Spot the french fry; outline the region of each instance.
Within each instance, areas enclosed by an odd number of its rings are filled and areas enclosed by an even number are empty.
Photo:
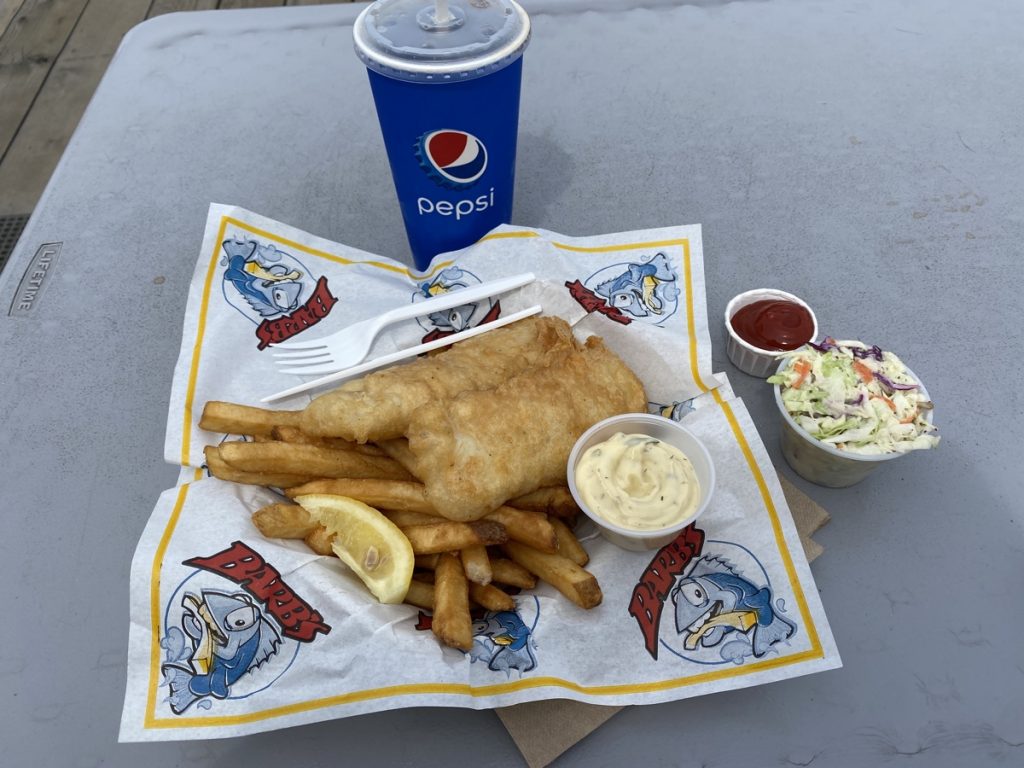
[[[334,536],[323,526],[318,524],[315,529],[308,534],[304,539],[305,543],[317,554],[330,556],[335,554],[332,545]]]
[[[409,475],[401,466],[389,458],[365,455],[357,452],[306,444],[277,442],[230,442],[220,445],[220,455],[223,460],[237,469],[250,472],[279,472],[319,477],[361,477],[395,479],[408,479]]]
[[[435,553],[436,554],[420,555],[415,555],[415,565],[417,569],[433,570],[435,569],[439,555]]]
[[[435,589],[434,585],[414,578],[410,583],[409,589],[406,595],[404,602],[427,610],[433,610],[434,606],[434,601]]]
[[[433,612],[432,629],[443,644],[469,651],[473,643],[470,604],[492,611],[515,610],[515,600],[497,584],[511,590],[535,588],[540,577],[581,608],[598,606],[604,598],[595,576],[583,569],[590,557],[572,531],[572,519],[581,511],[565,486],[544,487],[514,499],[472,522],[453,521],[427,498],[425,487],[415,478],[417,461],[426,459],[412,455],[405,438],[362,444],[337,437],[315,436],[303,430],[303,411],[276,411],[216,401],[207,403],[199,423],[203,430],[249,436],[249,441],[227,442],[204,449],[210,474],[228,481],[282,488],[289,499],[308,494],[340,495],[356,499],[379,510],[402,530],[414,550],[416,571],[403,602]],[[334,535],[314,520],[304,508],[293,503],[273,503],[259,509],[251,515],[254,524],[266,538],[303,539],[314,553],[332,556]]]
[[[426,500],[424,486],[418,482],[395,480],[336,478],[332,479],[315,480],[296,488],[291,488],[286,492],[288,496],[293,497],[310,493],[321,493],[342,495],[357,499],[374,508],[401,511],[418,512],[437,515],[436,509]]]
[[[485,520],[497,522],[503,525],[507,531],[510,539],[530,546],[543,552],[553,553],[557,551],[558,540],[553,527],[546,517],[539,513],[515,509],[507,506],[503,506],[485,516]]]
[[[443,518],[443,512],[438,511],[426,498],[424,487],[421,483],[409,481],[370,479],[334,478],[313,481],[297,488],[288,489],[285,494],[292,498],[308,493],[323,493],[349,496],[376,508],[397,512],[416,512]],[[509,531],[509,537],[544,551],[557,552],[557,536],[544,514],[503,506],[482,518],[504,524]]]
[[[502,546],[510,558],[550,584],[581,608],[591,608],[600,605],[603,595],[595,577],[568,558],[561,555],[544,553],[518,542],[510,541]]]
[[[318,444],[323,445],[322,438],[311,436],[303,432],[299,427],[291,425],[276,425],[271,428],[270,438],[275,441],[294,443],[313,444]]]
[[[542,487],[533,492],[509,501],[507,505],[518,509],[539,512],[558,517],[572,517],[580,511],[568,488],[563,486]]]
[[[404,437],[380,441],[380,447],[384,453],[394,459],[409,471],[414,477],[417,473],[417,462],[416,458],[408,448],[408,440]]]
[[[281,425],[298,425],[301,411],[277,411],[219,401],[208,401],[205,406],[199,422],[199,427],[206,431],[236,435],[263,436],[269,437],[274,426]]]
[[[494,586],[469,582],[469,596],[471,600],[489,611],[511,611],[515,609],[515,602],[511,596]]]
[[[414,553],[419,555],[449,552],[472,546],[487,545],[502,543],[507,540],[507,533],[502,525],[489,521],[480,521],[469,523],[460,523],[452,521],[444,521],[429,525],[415,525],[402,528],[403,532],[410,541]]]
[[[304,432],[296,426],[286,425],[277,425],[272,428],[270,435],[271,439],[282,442],[307,444],[354,451],[368,455],[381,456],[387,455],[381,448],[372,444],[361,444],[340,438],[335,438],[314,436]]]
[[[464,570],[469,581],[478,585],[489,585],[492,579],[492,572],[486,546],[481,546],[462,548],[460,555]]]
[[[567,557],[575,562],[578,566],[585,566],[589,561],[589,556],[587,552],[568,526],[559,519],[555,518],[549,520],[555,531],[558,541],[558,553]]]
[[[382,510],[383,514],[400,528],[416,525],[429,525],[446,521],[443,518],[419,512],[396,510]]]
[[[205,446],[204,453],[207,467],[213,476],[223,480],[244,484],[284,488],[308,483],[311,478],[307,475],[294,474],[279,472],[250,472],[236,469],[224,461],[217,446]]]
[[[434,634],[446,645],[470,652],[473,643],[472,624],[469,609],[468,583],[461,564],[455,556],[446,552],[439,559],[435,573],[432,627]]]
[[[277,503],[272,503],[257,510],[252,516],[252,521],[263,536],[270,538],[291,539],[303,539],[311,533],[318,526],[305,509],[297,504]]]
[[[524,589],[532,589],[536,586],[537,580],[535,576],[525,568],[511,560],[500,558],[489,558],[492,572],[492,582],[495,582]],[[416,562],[419,564],[419,557]]]

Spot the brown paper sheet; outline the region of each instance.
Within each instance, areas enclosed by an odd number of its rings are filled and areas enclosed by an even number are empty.
[[[501,708],[495,710],[530,768],[544,768],[564,752],[591,733],[622,709],[566,700],[554,699]],[[826,511],[780,474],[779,478],[809,563],[823,553],[823,547],[811,538],[812,534],[828,522],[831,516]]]

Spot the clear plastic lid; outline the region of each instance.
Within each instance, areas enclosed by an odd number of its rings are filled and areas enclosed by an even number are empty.
[[[377,0],[360,14],[354,26],[354,38],[357,54],[367,67],[388,77],[415,82],[443,82],[480,77],[503,68],[522,55],[529,39],[530,25],[528,14],[513,0]]]

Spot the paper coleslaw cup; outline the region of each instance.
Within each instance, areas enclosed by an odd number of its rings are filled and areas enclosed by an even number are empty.
[[[848,487],[859,483],[881,465],[906,454],[898,452],[874,455],[865,455],[846,452],[816,439],[798,425],[786,409],[782,400],[781,385],[775,384],[774,389],[775,401],[781,417],[782,425],[780,440],[784,457],[792,469],[803,478],[818,485],[835,488]],[[906,368],[907,373],[917,382],[924,397],[929,398],[926,388],[914,372]],[[778,367],[778,372],[782,372],[792,363],[792,359],[786,359]],[[928,411],[925,417],[928,422],[933,421],[933,411]]]

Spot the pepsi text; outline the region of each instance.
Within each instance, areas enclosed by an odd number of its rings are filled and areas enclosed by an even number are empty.
[[[434,201],[422,196],[417,199],[417,208],[420,216],[435,213],[441,216],[454,216],[458,220],[473,213],[484,211],[494,206],[495,202],[494,198],[495,188],[491,187],[488,194],[482,195],[475,198],[465,198],[454,202],[446,200]]]

